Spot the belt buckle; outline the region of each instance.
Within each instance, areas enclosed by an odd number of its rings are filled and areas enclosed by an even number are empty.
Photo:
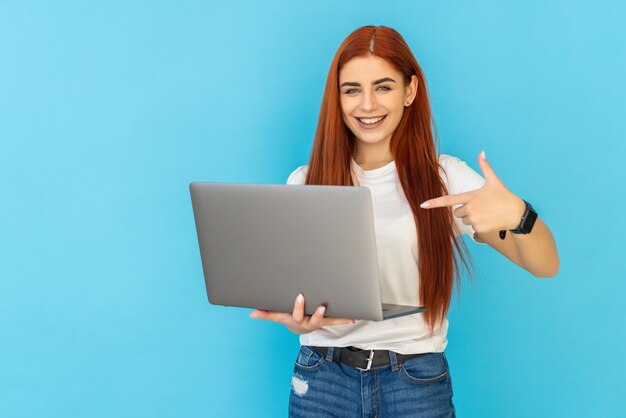
[[[357,368],[359,370],[364,371],[366,371],[370,370],[373,360],[375,352],[375,350],[370,350],[370,354],[367,361],[368,361],[367,364],[366,368],[354,367]]]

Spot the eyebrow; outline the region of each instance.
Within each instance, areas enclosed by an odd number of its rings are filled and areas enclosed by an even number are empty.
[[[397,82],[393,79],[389,77],[385,77],[380,79],[379,79],[372,82],[371,84],[374,85],[389,81],[392,82],[396,83]],[[361,84],[357,82],[345,82],[340,85],[340,88],[346,86],[361,86]]]

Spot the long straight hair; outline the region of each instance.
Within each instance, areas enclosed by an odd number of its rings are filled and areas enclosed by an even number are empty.
[[[403,115],[391,138],[390,149],[395,161],[401,185],[411,208],[415,222],[418,241],[419,300],[422,306],[426,307],[425,320],[431,331],[445,319],[450,303],[453,287],[460,280],[458,260],[455,256],[455,249],[469,272],[469,254],[456,226],[450,207],[423,209],[418,205],[426,200],[448,194],[444,181],[440,178],[436,139],[437,133],[430,106],[424,75],[409,47],[401,35],[393,29],[383,26],[364,26],[354,31],[342,42],[333,59],[328,74],[305,184],[354,186],[351,170],[351,161],[355,140],[354,135],[343,122],[339,92],[339,71],[350,59],[370,54],[385,59],[404,76],[405,85],[411,81],[412,74],[418,77],[417,94],[413,103],[403,111]]]

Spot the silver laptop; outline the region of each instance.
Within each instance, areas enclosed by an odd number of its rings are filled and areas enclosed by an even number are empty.
[[[296,296],[301,292],[305,299],[305,314],[311,315],[319,305],[327,306],[325,316],[371,320],[381,320],[426,311],[422,307],[387,304],[381,301],[380,286],[370,190],[365,187],[333,186],[207,183],[192,182],[190,189],[207,294],[210,303],[219,305],[254,308],[273,311],[292,312]]]

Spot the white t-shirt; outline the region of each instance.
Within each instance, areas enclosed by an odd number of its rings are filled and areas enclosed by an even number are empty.
[[[364,170],[352,159],[352,170],[359,185],[370,188],[372,197],[374,222],[381,284],[381,296],[384,303],[411,305],[418,305],[419,286],[417,261],[418,257],[416,227],[412,212],[401,186],[394,161],[382,167],[371,170]],[[446,336],[448,327],[447,319],[430,334],[422,313],[381,321],[357,320],[355,324],[349,324],[326,326],[307,334],[300,334],[300,343],[304,345],[345,347],[352,346],[364,349],[384,349],[391,350],[404,354],[444,351],[447,344]],[[446,184],[451,195],[481,188],[485,180],[462,160],[446,154],[439,155],[440,175]],[[304,184],[308,165],[299,167],[290,174],[286,184]],[[468,235],[476,242],[473,228],[463,223],[460,218],[454,217],[460,231]],[[456,204],[453,209],[461,206]]]

